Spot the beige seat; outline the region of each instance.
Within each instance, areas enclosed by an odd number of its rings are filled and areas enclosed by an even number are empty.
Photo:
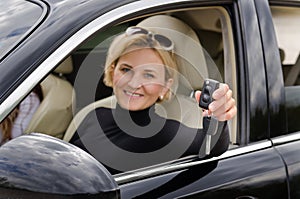
[[[208,78],[208,73],[206,61],[203,50],[198,37],[194,30],[189,26],[185,23],[180,20],[170,16],[166,15],[158,15],[156,16],[150,17],[140,22],[137,26],[143,27],[156,33],[162,34],[166,36],[172,40],[174,44],[174,53],[177,55],[178,61],[179,79],[180,83],[177,88],[173,88],[177,91],[175,92],[187,95],[190,93],[187,93],[201,88],[204,78]]]
[[[190,127],[198,128],[202,128],[202,121],[201,123],[202,112],[197,104],[195,99],[190,97],[191,92],[197,89],[200,89],[203,83],[203,79],[208,77],[205,57],[199,40],[195,32],[187,25],[178,19],[165,15],[157,15],[146,19],[136,26],[144,27],[156,33],[162,34],[170,38],[174,43],[175,46],[174,53],[178,54],[179,76],[172,89],[175,95],[170,101],[159,104],[156,105],[155,110],[161,116],[179,121]],[[114,96],[95,102],[87,106],[78,112],[70,124],[63,139],[66,141],[70,141],[76,130],[87,114],[99,107],[114,108],[116,105],[116,100]]]
[[[71,84],[61,76],[64,74],[72,73],[73,67],[71,56],[67,58],[53,71],[57,74],[50,74],[42,83],[41,81],[41,86],[44,98],[41,103],[39,107],[33,117],[27,129],[26,128],[26,133],[35,132],[43,133],[60,138],[62,138],[64,133],[72,119],[72,108],[73,88]]]

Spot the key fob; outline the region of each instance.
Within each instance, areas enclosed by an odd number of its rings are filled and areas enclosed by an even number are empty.
[[[210,104],[213,100],[212,95],[215,90],[219,88],[219,82],[215,80],[210,79],[206,79],[204,82],[202,89],[202,90],[199,102],[199,106],[204,109],[208,110],[209,103]]]

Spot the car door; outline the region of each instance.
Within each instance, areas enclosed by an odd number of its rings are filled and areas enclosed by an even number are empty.
[[[232,24],[233,39],[235,44],[234,53],[236,59],[234,62],[237,66],[235,76],[237,83],[237,97],[239,110],[238,117],[237,133],[230,138],[236,137],[232,141],[232,148],[219,157],[200,161],[196,157],[187,160],[185,159],[168,164],[148,169],[116,175],[115,177],[120,186],[122,198],[178,198],[182,197],[191,198],[289,198],[289,190],[285,166],[284,162],[272,143],[269,139],[269,124],[268,93],[270,90],[267,85],[264,52],[265,48],[262,43],[262,39],[259,21],[265,17],[260,12],[258,16],[256,11],[260,9],[269,14],[268,6],[257,8],[261,3],[267,5],[266,1],[257,2],[239,0],[241,1],[229,1],[220,6],[224,6],[231,17],[230,20]],[[225,55],[230,56],[230,48],[224,48]],[[198,7],[205,6],[212,4],[199,3]],[[275,63],[280,54],[276,54]],[[225,74],[229,72],[225,70]]]
[[[238,114],[236,118],[229,122],[231,141],[230,149],[221,156],[199,161],[197,155],[177,160],[170,163],[164,163],[148,168],[144,168],[119,174],[113,176],[120,188],[122,198],[155,198],[159,197],[166,198],[186,197],[209,198],[215,198],[219,197],[226,198],[288,198],[288,190],[286,172],[282,158],[273,147],[272,143],[269,139],[269,128],[268,91],[262,41],[258,23],[259,17],[256,12],[257,8],[254,1],[243,0],[218,2],[208,1],[178,1],[139,1],[113,9],[98,17],[91,23],[81,29],[70,38],[66,38],[62,45],[51,53],[49,57],[40,65],[40,74],[45,75],[67,56],[71,54],[79,59],[86,47],[84,40],[93,35],[99,30],[100,33],[113,28],[141,19],[151,15],[162,14],[171,14],[191,22],[191,26],[197,30],[204,47],[213,58],[214,63],[220,61],[220,65],[223,70],[222,76],[224,81],[230,85],[237,100]],[[95,100],[95,93],[84,98],[80,107]],[[198,20],[201,25],[210,22],[208,27],[214,22],[213,28],[201,29]],[[31,77],[27,80],[40,81],[42,77]],[[24,93],[30,89],[22,84],[21,89]],[[214,21],[210,16],[216,16],[221,20]],[[89,76],[84,76],[85,80],[91,80]],[[98,85],[92,85],[95,91]],[[92,91],[91,87],[83,91]],[[213,45],[216,40],[221,42]],[[103,52],[101,48],[95,49]],[[212,11],[217,15],[211,15]],[[91,62],[82,62],[86,64]]]
[[[131,174],[116,176],[116,181],[119,182],[121,191],[121,198],[178,198],[182,197],[191,198],[288,198],[288,190],[286,184],[286,178],[284,166],[280,157],[272,147],[270,141],[253,144],[253,145],[230,150],[218,158],[205,161],[199,161],[195,159],[191,162],[183,162],[172,165],[159,167]],[[143,179],[136,180],[139,177]]]
[[[281,52],[281,64],[278,70],[279,74],[282,75],[281,80],[283,82],[278,89],[283,90],[284,96],[284,101],[282,101],[283,107],[285,108],[283,116],[287,116],[282,119],[286,124],[284,131],[276,132],[271,131],[272,141],[286,164],[289,182],[290,198],[299,198],[300,196],[298,186],[300,182],[300,172],[299,167],[300,159],[299,152],[300,136],[299,132],[300,128],[299,124],[300,92],[299,80],[300,64],[300,45],[298,37],[300,33],[299,27],[300,13],[300,1],[269,1],[276,34],[277,47]]]

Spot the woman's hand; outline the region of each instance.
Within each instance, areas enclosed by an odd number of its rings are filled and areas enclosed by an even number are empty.
[[[220,83],[219,88],[215,90],[212,96],[214,100],[209,106],[209,110],[205,110],[203,114],[203,116],[211,115],[215,117],[220,121],[224,121],[232,119],[236,114],[237,112],[236,103],[234,99],[232,97],[232,91],[227,84]],[[196,91],[195,96],[197,101],[199,102],[201,91]]]

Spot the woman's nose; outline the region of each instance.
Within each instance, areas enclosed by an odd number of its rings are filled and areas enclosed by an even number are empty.
[[[141,87],[142,85],[142,79],[139,74],[136,74],[135,72],[135,74],[131,76],[131,78],[128,82],[128,86],[130,86],[130,87],[135,89]]]

